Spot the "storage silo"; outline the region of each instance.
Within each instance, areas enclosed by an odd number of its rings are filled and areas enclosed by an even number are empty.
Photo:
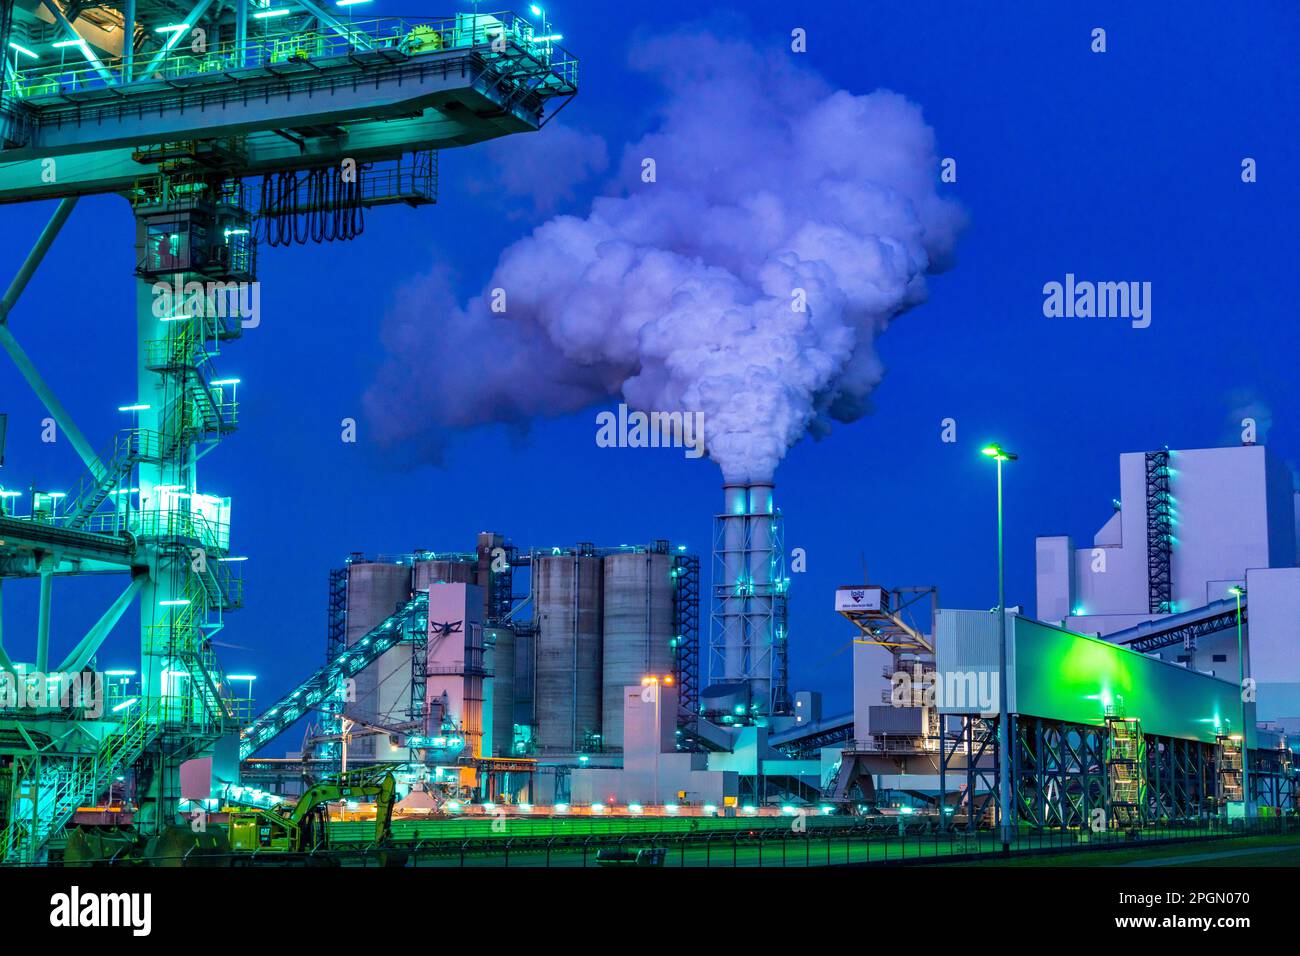
[[[491,755],[509,756],[512,752],[515,704],[515,632],[509,627],[490,627],[484,629],[485,667],[492,675],[490,686],[491,706],[490,720],[491,732]]]
[[[606,555],[603,566],[602,731],[606,748],[621,749],[623,745],[624,688],[630,685],[640,685],[643,677],[650,675],[661,677],[672,673],[674,620],[672,562],[665,543],[662,550],[631,551]]]
[[[354,562],[349,565],[348,580],[346,636],[350,647],[411,599],[412,569],[404,564],[372,562]],[[397,719],[405,719],[409,699],[411,654],[409,646],[399,645],[386,652],[374,663],[356,676],[356,700],[345,707],[346,716],[369,723],[389,723],[396,702],[403,701]],[[356,736],[348,745],[349,757],[374,757],[376,750],[376,738],[369,734]]]
[[[535,622],[534,708],[536,717],[538,749],[543,753],[572,753],[581,749],[588,734],[599,734],[601,721],[602,562],[591,546],[585,544],[572,553],[539,555],[532,563]]]
[[[469,557],[460,560],[445,557],[421,558],[417,556],[414,565],[414,583],[413,587],[415,591],[427,590],[432,583],[454,583],[477,584],[477,563],[475,558]]]

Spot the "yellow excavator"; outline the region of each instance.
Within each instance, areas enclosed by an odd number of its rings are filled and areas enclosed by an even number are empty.
[[[328,804],[334,801],[374,797],[376,809],[374,846],[385,847],[391,839],[391,819],[396,796],[395,764],[378,764],[344,772],[330,779],[311,785],[292,806],[286,804],[267,809],[238,809],[229,813],[229,841],[232,852],[303,853],[331,849],[328,832]]]

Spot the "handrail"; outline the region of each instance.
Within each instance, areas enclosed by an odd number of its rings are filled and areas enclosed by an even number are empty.
[[[565,93],[577,91],[577,60],[553,40],[543,38],[528,20],[510,11],[413,20],[400,17],[379,17],[353,21],[342,31],[307,32],[281,31],[250,37],[240,44],[233,40],[209,45],[203,53],[195,54],[183,43],[167,55],[146,75],[140,75],[140,56],[133,58],[138,74],[128,78],[124,56],[99,58],[102,70],[79,59],[72,65],[20,64],[14,72],[13,91],[19,101],[39,96],[133,85],[155,79],[165,81],[249,69],[260,70],[326,58],[340,58],[371,50],[388,51],[411,56],[455,50],[477,51],[488,59],[509,62],[522,54],[551,72],[560,84],[552,92]],[[501,48],[500,37],[503,32],[506,50]],[[535,92],[546,92],[543,84]]]

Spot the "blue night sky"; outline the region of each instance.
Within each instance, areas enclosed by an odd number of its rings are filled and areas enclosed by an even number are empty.
[[[938,584],[944,606],[990,607],[996,600],[993,467],[977,450],[993,438],[1022,455],[1008,470],[1008,600],[1034,610],[1034,536],[1071,533],[1085,542],[1110,514],[1120,452],[1233,443],[1242,414],[1253,414],[1284,459],[1300,461],[1300,431],[1284,409],[1295,406],[1295,260],[1300,158],[1292,124],[1300,109],[1299,11],[1291,2],[1169,5],[880,2],[813,5],[755,2],[710,15],[699,2],[615,4],[569,0],[547,11],[581,64],[581,93],[556,122],[606,144],[610,164],[600,171],[555,168],[560,195],[533,202],[510,173],[553,128],[484,151],[481,147],[443,151],[438,206],[371,210],[359,241],[261,251],[262,324],[230,346],[218,369],[242,380],[241,430],[201,465],[201,490],[232,495],[235,547],[245,555],[246,604],[218,638],[228,673],[256,672],[264,706],[324,661],[326,572],[348,554],[470,549],[476,531],[501,530],[520,546],[635,543],[665,536],[707,555],[721,494],[718,467],[671,450],[598,449],[593,410],[535,423],[526,433],[494,425],[452,435],[441,466],[419,465],[376,443],[361,400],[386,358],[379,334],[385,316],[413,280],[441,268],[463,299],[481,289],[503,248],[557,212],[585,213],[592,197],[609,191],[624,147],[652,128],[658,88],[627,65],[638,42],[685,27],[727,34],[775,57],[790,57],[790,29],[808,30],[802,65],[854,94],[887,87],[920,105],[941,155],[958,159],[958,182],[939,186],[969,217],[951,269],[929,280],[929,301],[901,316],[877,342],[887,372],[866,418],[795,446],[777,472],[777,500],[785,513],[787,546],[806,549],[809,570],[791,582],[791,687],[823,690],[828,709],[848,707],[848,624],[830,610],[834,586],[869,578],[887,586]],[[96,445],[107,445],[134,393],[131,216],[121,198],[84,199],[11,318],[11,327]],[[64,489],[81,473],[70,445],[39,442],[41,407],[8,365],[0,373],[0,409],[10,414],[5,485]],[[1152,325],[1136,330],[1123,320],[1044,318],[1042,286],[1071,272],[1083,279],[1151,282]],[[56,659],[74,644],[123,582],[108,579],[57,582],[54,625]],[[31,659],[35,628],[35,582],[5,585],[5,640],[11,655]],[[3,258],[15,268],[54,205],[4,208]],[[125,620],[100,656],[100,668],[136,664],[134,619]],[[341,443],[339,421],[359,420],[360,442]],[[1090,53],[1090,30],[1106,28],[1108,53]],[[397,13],[419,4],[376,1],[366,12]],[[1242,158],[1258,160],[1258,183],[1241,182]],[[941,420],[956,419],[958,442],[940,441]],[[435,381],[445,370],[435,361],[421,372]],[[286,735],[271,752],[299,745]]]

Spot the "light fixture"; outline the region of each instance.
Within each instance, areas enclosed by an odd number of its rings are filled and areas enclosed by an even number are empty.
[[[55,48],[63,48],[77,46],[87,50],[87,42],[81,38],[74,39],[55,42],[51,45]]]
[[[1018,456],[1002,449],[998,444],[994,443],[987,446],[981,450],[984,455],[1003,461],[1017,460]]]
[[[34,59],[39,59],[39,55],[29,49],[11,41],[9,43],[9,47],[20,53]]]
[[[279,8],[277,9],[265,10],[253,14],[253,19],[263,19],[279,17],[288,15],[291,11],[286,8]]]

